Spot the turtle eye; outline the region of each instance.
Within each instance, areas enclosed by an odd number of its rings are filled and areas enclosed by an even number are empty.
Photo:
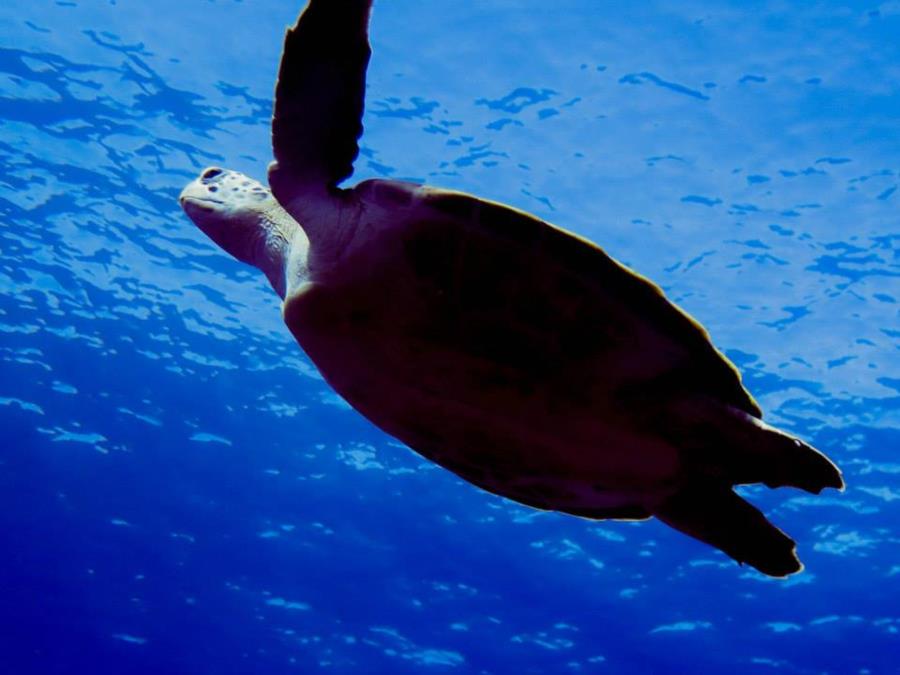
[[[201,179],[208,180],[216,177],[223,173],[222,169],[216,168],[217,167],[207,168],[201,175]]]

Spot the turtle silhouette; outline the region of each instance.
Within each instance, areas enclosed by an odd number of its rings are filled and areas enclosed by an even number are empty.
[[[416,451],[482,489],[532,507],[594,519],[644,519],[653,517],[773,577],[802,570],[793,541],[732,489],[738,484],[793,486],[812,492],[843,485],[839,470],[816,449],[762,422],[758,405],[742,385],[738,371],[713,345],[704,329],[651,282],[626,268],[590,242],[522,211],[463,193],[395,180],[366,180],[347,190],[338,185],[352,173],[362,127],[371,0],[312,0],[286,35],[275,94],[272,135],[275,160],[268,170],[269,189],[241,173],[212,167],[182,191],[180,204],[196,225],[229,254],[262,270],[281,299],[284,322],[328,383],[363,416]]]

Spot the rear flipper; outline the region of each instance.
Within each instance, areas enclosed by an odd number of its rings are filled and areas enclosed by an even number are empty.
[[[726,417],[722,431],[726,447],[732,449],[721,457],[723,463],[730,465],[728,475],[730,482],[738,484],[760,482],[770,487],[792,486],[817,494],[827,487],[843,489],[844,485],[840,471],[824,454],[789,434],[783,432],[744,412],[730,409],[728,417],[738,417],[730,423]]]
[[[737,495],[726,485],[699,484],[686,487],[654,509],[654,515],[668,525],[684,533],[719,549],[740,563],[747,563],[768,576],[783,577],[804,569],[795,552],[795,542],[789,537],[769,522],[761,512]]]
[[[792,436],[751,417],[749,421],[759,430],[759,437],[762,442],[761,452],[755,453],[764,470],[760,481],[770,487],[794,486],[816,494],[826,487],[843,489],[844,485],[840,471],[826,456],[811,446]]]
[[[676,423],[689,430],[688,436],[674,439],[682,447],[692,447],[691,451],[685,453],[685,459],[703,474],[733,484],[763,483],[769,487],[792,486],[817,494],[827,487],[842,489],[844,485],[840,471],[825,455],[798,439],[767,424],[760,419],[746,412],[704,397],[687,397],[680,400],[676,410]]]

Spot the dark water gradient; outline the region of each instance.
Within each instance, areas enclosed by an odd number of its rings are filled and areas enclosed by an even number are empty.
[[[299,8],[287,1],[34,2],[0,5],[0,596],[0,673],[458,672],[462,673],[683,672],[900,673],[900,534],[896,526],[900,496],[900,280],[900,134],[900,6],[896,3],[652,2],[629,5],[603,1],[430,3],[384,0],[376,3],[365,137],[356,177],[411,178],[469,191],[515,205],[584,234],[655,280],[702,321],[741,369],[770,420],[808,438],[842,464],[850,487],[842,496],[748,490],[755,501],[798,539],[807,571],[785,583],[768,580],[657,524],[598,524],[527,510],[479,492],[393,443],[337,401],[281,327],[276,300],[260,275],[226,258],[189,225],[174,201],[183,183],[208,163],[219,163],[262,177],[269,155],[267,119],[282,30]]]

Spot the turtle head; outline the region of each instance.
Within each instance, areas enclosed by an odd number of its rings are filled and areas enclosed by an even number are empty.
[[[257,181],[239,172],[210,166],[184,188],[179,197],[181,207],[194,223],[217,244],[236,259],[255,266],[266,274],[276,291],[283,296],[285,259],[295,223],[278,204],[270,190]]]
[[[238,260],[255,265],[259,247],[265,243],[265,219],[267,208],[275,201],[270,191],[258,182],[238,172],[211,167],[204,170],[199,177],[186,186],[179,196],[180,205],[193,222],[218,245]]]

